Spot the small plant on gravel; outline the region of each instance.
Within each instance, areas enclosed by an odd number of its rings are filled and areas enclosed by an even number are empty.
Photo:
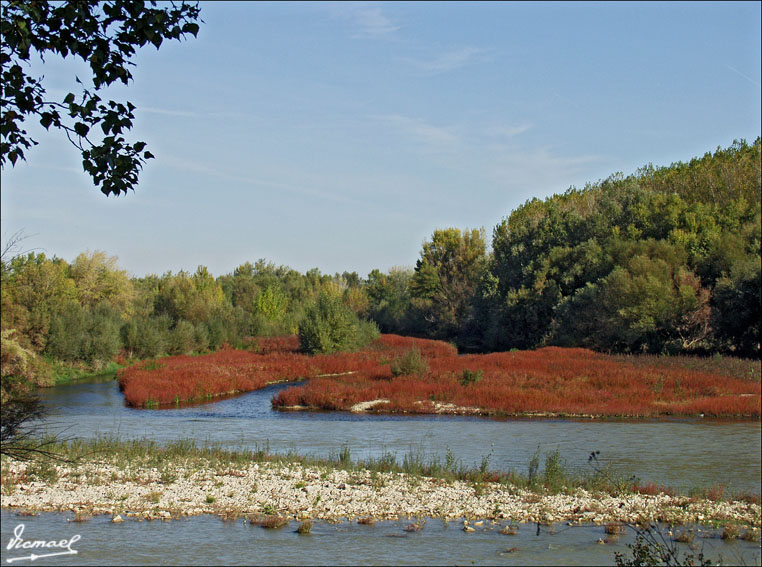
[[[157,491],[153,491],[145,495],[145,499],[150,502],[154,504],[160,503],[159,502],[161,497],[161,493]]]
[[[33,461],[27,469],[27,474],[32,477],[36,477],[39,481],[52,484],[58,480],[58,472],[51,459],[43,457]]]
[[[213,496],[209,494],[207,494],[206,499],[206,503],[209,504],[213,504],[216,500],[217,499]]]

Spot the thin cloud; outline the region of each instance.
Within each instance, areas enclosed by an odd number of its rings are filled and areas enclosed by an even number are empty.
[[[246,175],[242,175],[221,170],[190,160],[173,156],[162,156],[162,161],[164,165],[186,171],[191,171],[208,175],[221,179],[264,188],[282,190],[301,197],[309,197],[321,200],[329,200],[334,202],[355,204],[359,206],[365,206],[364,201],[357,200],[331,191],[320,188],[320,180],[306,180],[302,182],[287,183]]]
[[[170,116],[189,117],[199,117],[202,115],[196,112],[175,110],[158,108],[154,107],[138,107],[136,110],[147,113],[154,114],[166,115]]]
[[[352,38],[368,38],[375,39],[392,37],[400,27],[384,14],[381,4],[370,2],[366,3],[352,2],[330,4],[334,16],[349,22],[353,27]]]
[[[370,117],[381,121],[394,127],[409,137],[431,149],[435,148],[440,150],[445,148],[454,146],[460,142],[460,137],[450,129],[433,125],[418,119],[400,115],[374,115]]]
[[[256,116],[251,114],[238,112],[202,112],[179,110],[168,109],[146,106],[148,107],[138,106],[136,111],[151,114],[191,118],[256,118]]]
[[[737,69],[727,64],[724,65],[724,66],[738,75],[745,79],[750,83],[755,86],[755,87],[760,88],[760,83],[759,83],[755,81],[751,78]]]
[[[412,58],[408,58],[402,59],[407,63],[411,65],[420,71],[429,74],[438,74],[453,71],[484,59],[489,50],[481,48],[471,47],[466,47],[458,49],[452,50],[440,54],[433,58],[428,59]]]
[[[534,126],[531,124],[523,124],[515,126],[494,126],[487,129],[486,133],[491,136],[498,137],[515,137],[528,131]]]
[[[493,148],[487,170],[492,179],[507,187],[517,189],[529,189],[538,195],[549,190],[557,192],[563,191],[568,186],[570,181],[585,171],[586,166],[601,161],[601,157],[596,155],[584,155],[570,156],[560,155],[547,148],[541,148],[530,150],[518,150],[514,148],[502,147],[504,148]]]

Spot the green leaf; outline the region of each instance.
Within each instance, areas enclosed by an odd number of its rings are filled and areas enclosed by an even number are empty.
[[[188,23],[183,26],[183,31],[187,33],[191,33],[192,35],[196,36],[199,30],[199,25],[194,23]]]
[[[149,151],[147,151],[143,153],[144,159],[152,159],[156,157]]]
[[[41,125],[48,130],[53,120],[52,114],[48,113],[43,113],[41,118],[40,121]]]
[[[73,103],[75,99],[75,95],[72,93],[68,93],[64,99],[63,103],[65,104],[69,104]]]
[[[89,132],[89,128],[86,124],[79,122],[74,125],[74,129],[77,134],[82,137],[86,136]]]

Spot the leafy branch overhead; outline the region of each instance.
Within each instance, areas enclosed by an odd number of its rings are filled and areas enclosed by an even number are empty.
[[[165,40],[196,36],[199,30],[199,5],[173,4],[158,9],[155,1],[114,0],[109,2],[85,1],[50,2],[9,0],[2,3],[0,63],[2,71],[0,132],[1,138],[0,166],[26,159],[26,151],[37,143],[24,128],[26,119],[35,118],[46,129],[53,127],[63,131],[69,140],[82,154],[84,170],[105,195],[118,195],[136,187],[139,173],[146,161],[154,157],[142,141],[129,143],[123,135],[133,127],[135,106],[129,102],[105,101],[96,93],[118,81],[126,85],[133,77],[130,69],[136,49],[150,43],[158,49]],[[81,94],[69,93],[60,102],[48,100],[43,77],[33,78],[27,72],[33,53],[43,61],[51,53],[66,58],[70,56],[88,63],[92,72],[92,88],[86,88],[77,76],[76,81],[81,87]]]

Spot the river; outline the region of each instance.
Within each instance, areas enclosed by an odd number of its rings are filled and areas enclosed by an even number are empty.
[[[43,565],[385,565],[391,564],[410,565],[613,565],[615,551],[632,558],[627,546],[635,537],[630,530],[617,537],[606,535],[602,526],[542,526],[538,533],[534,524],[523,524],[515,536],[501,535],[492,525],[468,534],[461,530],[462,523],[428,519],[422,531],[411,533],[403,531],[407,521],[386,521],[370,526],[347,522],[335,524],[316,521],[309,535],[296,534],[297,521],[274,531],[236,521],[224,522],[215,517],[206,516],[168,521],[110,523],[110,517],[100,516],[81,523],[69,522],[71,514],[44,513],[38,516],[21,516],[2,510],[2,563],[12,558],[26,565],[20,558],[30,556],[29,550],[6,549],[19,525],[24,524],[22,536],[25,540],[59,540],[80,536],[71,547],[78,554],[39,558]],[[697,549],[693,552],[685,545],[680,545],[680,553],[704,553],[715,560],[722,557],[726,564],[758,565],[760,561],[759,544],[739,540],[730,542],[719,539],[718,529],[696,532]],[[56,549],[35,549],[37,555],[60,551]]]
[[[109,434],[122,438],[149,438],[161,442],[190,438],[199,443],[218,443],[230,448],[268,448],[272,451],[327,456],[347,445],[353,459],[381,456],[385,451],[396,455],[400,461],[406,452],[423,453],[426,459],[437,457],[443,461],[448,450],[466,466],[478,466],[488,457],[490,470],[527,472],[528,463],[539,447],[542,454],[558,450],[569,468],[582,472],[589,470],[588,455],[598,450],[601,463],[610,463],[618,473],[688,492],[692,488],[720,484],[731,492],[745,491],[759,494],[762,483],[762,431],[760,421],[726,421],[699,419],[633,421],[629,420],[506,419],[461,416],[352,414],[343,412],[278,412],[271,409],[270,400],[283,384],[210,403],[171,409],[154,410],[127,408],[115,380],[72,384],[40,391],[49,409],[48,428],[66,437],[90,437]]]
[[[698,419],[633,421],[605,420],[511,419],[447,416],[376,415],[317,412],[275,412],[269,401],[281,385],[205,404],[171,409],[150,410],[127,408],[114,380],[99,380],[41,390],[49,412],[46,427],[66,438],[112,435],[122,438],[149,438],[159,442],[192,438],[198,443],[218,443],[231,448],[268,448],[272,451],[327,456],[349,446],[353,458],[414,452],[443,459],[448,450],[465,465],[478,466],[488,457],[490,469],[526,472],[529,460],[539,447],[542,453],[558,450],[571,469],[586,470],[590,451],[600,451],[600,459],[621,473],[684,490],[721,483],[731,491],[760,492],[760,423],[756,421],[721,421]],[[72,547],[77,553],[36,558],[49,565],[296,564],[433,564],[612,565],[617,551],[629,557],[634,534],[630,529],[619,537],[606,535],[602,526],[522,525],[516,536],[501,535],[490,523],[470,534],[461,530],[462,524],[428,518],[421,532],[405,533],[406,520],[378,522],[374,525],[316,522],[310,535],[296,534],[297,521],[279,530],[268,530],[239,521],[227,522],[208,516],[169,521],[111,523],[109,516],[97,516],[83,523],[72,522],[72,513],[51,513],[29,516],[2,509],[2,561],[29,562],[29,550],[7,548],[21,524],[25,540],[58,540],[80,536]],[[695,554],[702,550],[709,557],[733,564],[760,564],[760,543],[720,540],[720,531],[698,526]],[[59,549],[33,550],[39,556]]]

